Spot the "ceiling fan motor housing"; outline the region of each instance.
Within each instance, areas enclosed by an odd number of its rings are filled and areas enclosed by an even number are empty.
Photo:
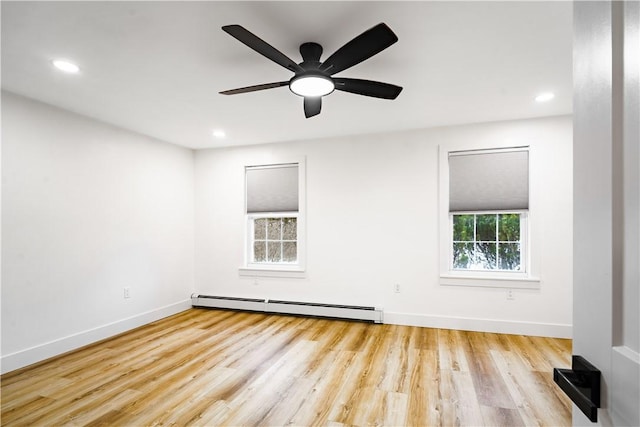
[[[301,67],[306,68],[304,64],[317,64],[316,67],[317,69],[320,65],[320,58],[322,54],[323,50],[322,46],[320,44],[312,42],[307,42],[300,45],[300,52],[303,59],[303,62],[299,64]]]

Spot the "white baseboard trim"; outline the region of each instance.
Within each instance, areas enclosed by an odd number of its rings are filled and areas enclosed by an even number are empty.
[[[461,330],[469,331],[498,333],[559,338],[572,338],[572,325],[560,324],[554,324],[486,319],[427,315],[407,313],[389,312],[384,312],[384,323],[390,324]]]
[[[71,335],[3,356],[0,359],[0,373],[6,373],[44,360],[119,334],[191,308],[191,298],[182,301],[152,310],[88,330]]]

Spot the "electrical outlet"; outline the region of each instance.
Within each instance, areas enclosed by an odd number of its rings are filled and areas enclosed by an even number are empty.
[[[396,293],[400,293],[400,284],[394,284],[394,292]]]
[[[130,293],[130,289],[129,287],[125,287],[124,290],[124,295],[123,295],[125,299],[127,299],[131,297]]]
[[[508,289],[507,292],[507,300],[515,300],[515,297],[512,289]]]

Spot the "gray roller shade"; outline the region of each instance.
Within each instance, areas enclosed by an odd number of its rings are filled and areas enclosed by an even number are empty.
[[[467,152],[449,153],[449,212],[471,211],[505,210],[516,210],[529,209],[529,163],[527,150],[515,151],[477,152]]]
[[[289,164],[264,167],[252,167],[246,169],[246,207],[247,213],[282,212],[298,212],[298,164]]]

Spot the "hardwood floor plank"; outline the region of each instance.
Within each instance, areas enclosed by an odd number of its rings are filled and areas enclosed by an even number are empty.
[[[491,351],[491,355],[504,381],[525,425],[540,425],[540,418],[531,405],[530,388],[526,385],[519,382],[513,371],[519,371],[522,375],[521,367],[512,365],[501,351]]]
[[[109,422],[125,403],[140,396],[140,392],[134,390],[128,389],[119,392],[113,395],[105,402],[86,402],[92,407],[91,411],[86,410],[87,406],[85,405],[74,410],[66,410],[62,412],[60,417],[51,421],[51,425],[76,425],[81,426],[94,424],[113,425]]]
[[[183,420],[198,420],[206,410],[215,400],[207,397],[207,394],[233,374],[234,370],[228,368],[216,367],[205,371],[200,374],[192,376],[175,388],[171,394],[166,396],[162,402],[162,413],[159,414],[155,411],[149,411],[141,412],[135,421],[139,425],[149,425],[153,424],[162,425],[189,425]]]
[[[434,329],[219,310],[192,309],[70,353],[1,376],[1,422],[3,426],[87,425],[91,426],[218,425],[289,425],[310,426],[385,425],[390,426],[571,425],[571,403],[552,381],[551,367],[570,365],[571,342],[567,340]]]
[[[438,345],[437,349],[439,353],[439,360],[441,369],[450,369],[454,371],[463,371],[468,372],[469,368],[466,357],[463,341],[465,339],[464,332],[453,330],[437,330],[438,338]]]
[[[330,416],[331,420],[351,425],[363,425],[356,420],[368,419],[371,408],[371,399],[378,397],[377,392],[384,381],[386,357],[390,350],[393,337],[390,331],[389,325],[372,325],[370,338],[363,352],[367,356],[364,362],[364,366],[356,382],[354,391],[348,398],[343,407],[348,410],[337,416]]]
[[[362,388],[358,389],[358,399],[352,400],[352,409],[349,413],[349,416],[345,418],[344,424],[348,425],[357,426],[382,425],[382,414],[386,392],[372,386],[365,386]]]
[[[305,400],[301,406],[295,413],[291,419],[289,424],[298,425],[323,425],[329,418],[330,413],[340,400],[344,394],[342,391],[344,384],[351,384],[350,374],[355,375],[358,373],[358,368],[352,368],[355,363],[360,362],[360,358],[358,353],[354,351],[332,351],[326,359],[331,362],[325,365],[322,375],[315,377],[316,381],[310,393],[305,396]]]
[[[225,422],[229,425],[261,425],[263,419],[267,418],[276,404],[286,399],[304,367],[304,363],[315,349],[315,343],[310,341],[299,341],[291,346],[289,350],[275,355],[268,368],[247,385],[247,387],[231,399],[226,399],[231,410],[229,418]],[[292,411],[289,415],[294,415]]]
[[[440,339],[440,335],[439,334],[440,330],[431,328],[410,328],[411,330],[416,332],[416,334],[419,338],[415,344],[415,348],[421,350],[438,350],[440,345],[439,343]]]
[[[503,380],[499,370],[491,357],[489,349],[484,333],[465,333],[467,339],[463,344],[467,354],[467,358],[477,398],[480,405],[496,408],[516,409],[515,404]]]
[[[440,399],[440,377],[439,362],[436,351],[430,350],[414,350],[415,361],[411,375],[409,401],[407,419],[408,425],[425,426],[442,425],[441,413],[442,409]]]
[[[457,426],[461,425],[460,412],[458,402],[459,401],[455,387],[455,384],[453,378],[453,371],[449,369],[445,369],[439,371],[440,379],[440,396],[439,396],[441,412],[441,421],[443,426]]]
[[[307,397],[312,391],[314,384],[312,380],[304,378],[298,378],[293,381],[291,386],[281,395],[278,404],[272,406],[262,418],[259,424],[266,426],[282,426],[292,424],[291,420],[305,402]]]
[[[493,407],[481,405],[481,409],[484,425],[490,426],[519,427],[524,426],[524,423],[519,413],[516,409],[510,409],[497,407]]]
[[[362,376],[367,374],[367,357],[360,352],[355,352],[353,360],[349,365],[348,369],[344,371],[342,376],[333,383],[331,392],[335,393],[335,397],[330,408],[327,416],[327,420],[332,422],[343,423],[349,417],[353,407],[355,398],[359,398],[358,394],[363,387],[362,382]]]
[[[8,405],[6,410],[4,403],[7,397],[3,397],[3,407],[2,414],[0,418],[1,424],[5,426],[10,425],[26,425],[22,420],[26,414],[28,414],[32,411],[37,411],[43,408],[48,408],[54,401],[53,399],[41,396],[35,396],[18,406],[12,405]]]
[[[194,420],[193,425],[198,426],[222,426],[224,425],[222,421],[228,416],[229,408],[226,402],[222,400],[217,400],[208,407],[205,411],[201,413],[198,420]]]
[[[387,391],[384,402],[384,407],[381,425],[390,426],[401,426],[406,425],[408,402],[408,395],[404,393],[388,392]]]
[[[451,371],[454,387],[454,392],[457,397],[456,409],[460,422],[461,426],[487,425],[483,421],[481,410],[479,402],[474,385],[471,373],[467,371]]]
[[[6,390],[3,387],[3,394],[13,396],[11,402],[3,402],[3,410],[8,411],[25,406],[31,401],[39,399],[43,397],[47,398],[51,398],[50,394],[55,392],[61,388],[71,385],[72,381],[66,378],[44,377],[41,381],[24,384],[18,383],[13,383],[8,386]]]

